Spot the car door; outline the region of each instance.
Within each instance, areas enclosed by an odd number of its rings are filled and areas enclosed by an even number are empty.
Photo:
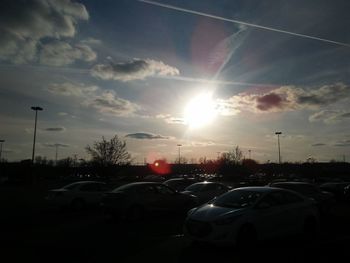
[[[285,228],[287,224],[288,220],[288,214],[285,205],[281,202],[283,198],[280,192],[273,192],[265,195],[256,206],[255,210],[256,214],[253,217],[254,223],[257,227],[258,233],[263,238],[270,238],[282,235],[286,232]]]
[[[178,210],[182,208],[184,204],[184,199],[180,197],[182,197],[182,195],[177,193],[172,189],[164,185],[155,185],[155,187],[158,197],[158,205],[160,210],[165,211],[173,211]]]
[[[86,183],[79,188],[79,194],[80,198],[84,200],[85,202],[89,204],[96,205],[101,201],[103,190],[100,183]]]

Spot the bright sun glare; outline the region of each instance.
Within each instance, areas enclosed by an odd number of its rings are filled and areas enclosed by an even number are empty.
[[[202,127],[209,124],[213,121],[217,114],[216,110],[215,103],[212,98],[212,93],[204,93],[197,96],[190,100],[185,109],[184,113],[185,123],[191,128],[197,128]]]

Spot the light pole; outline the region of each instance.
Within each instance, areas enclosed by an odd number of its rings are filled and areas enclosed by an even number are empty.
[[[183,145],[181,144],[177,144],[178,148],[178,162],[180,165],[181,162],[181,158],[180,160],[181,156],[180,147]]]
[[[37,119],[37,113],[38,111],[42,111],[44,109],[38,106],[34,106],[30,108],[35,111],[35,120],[34,135],[33,143],[32,158],[32,163],[34,163],[35,149],[36,135]]]
[[[250,149],[248,150],[249,154],[249,159],[251,159],[251,150]]]
[[[54,143],[55,149],[55,165],[57,166],[58,153],[58,149],[59,145],[57,142],[55,145]]]
[[[2,162],[2,146],[5,141],[6,140],[1,139],[0,142],[0,162]]]
[[[283,134],[281,133],[283,132],[275,132],[276,136],[277,134],[278,140],[278,150],[279,164],[281,163],[281,159],[280,148],[280,144],[279,135]]]

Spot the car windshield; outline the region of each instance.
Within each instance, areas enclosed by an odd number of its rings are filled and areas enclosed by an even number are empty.
[[[196,192],[201,190],[203,188],[204,184],[200,183],[196,184],[193,184],[187,187],[185,190],[188,191]]]
[[[212,204],[216,206],[232,208],[241,208],[248,207],[252,206],[261,195],[261,193],[256,191],[238,190],[233,190],[221,196],[214,200]]]

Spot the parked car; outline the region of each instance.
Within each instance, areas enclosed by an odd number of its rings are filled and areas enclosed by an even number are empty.
[[[119,187],[105,194],[100,205],[104,208],[105,212],[113,216],[125,218],[131,220],[137,220],[149,213],[160,212],[186,212],[197,205],[197,197],[180,193],[161,183],[151,182],[137,182],[135,183],[130,183]]]
[[[281,182],[277,183],[273,183],[268,186],[292,190],[306,196],[307,197],[311,198],[316,201],[318,207],[321,213],[328,213],[335,202],[335,198],[333,194],[325,191],[323,191],[317,186],[313,184],[304,182]]]
[[[170,179],[164,182],[164,184],[179,192],[184,191],[185,188],[192,184],[197,182],[197,180],[193,178],[172,178],[174,179]]]
[[[321,190],[329,192],[335,195],[333,196],[339,201],[343,201],[346,199],[345,196],[344,191],[346,186],[350,185],[350,182],[329,182],[321,185],[320,184],[320,189],[323,189]]]
[[[345,201],[349,202],[350,200],[350,184],[344,188],[344,197]]]
[[[69,207],[74,209],[79,210],[88,206],[98,206],[102,199],[103,193],[107,191],[108,187],[106,183],[95,181],[79,181],[67,185],[61,188],[49,190],[48,194],[46,198],[47,202],[51,205],[59,207]]]
[[[190,210],[184,224],[184,232],[186,236],[193,241],[207,242],[219,244],[235,244],[242,247],[253,245],[255,241],[284,236],[306,233],[311,235],[318,232],[319,224],[319,215],[314,201],[295,192],[283,189],[268,187],[242,187],[230,191],[222,195],[208,203]]]
[[[209,182],[203,181],[205,182],[201,182],[195,183],[185,188],[185,189],[182,193],[196,196],[198,199],[199,204],[202,204],[230,190],[230,188],[225,185],[221,183],[215,182]]]

